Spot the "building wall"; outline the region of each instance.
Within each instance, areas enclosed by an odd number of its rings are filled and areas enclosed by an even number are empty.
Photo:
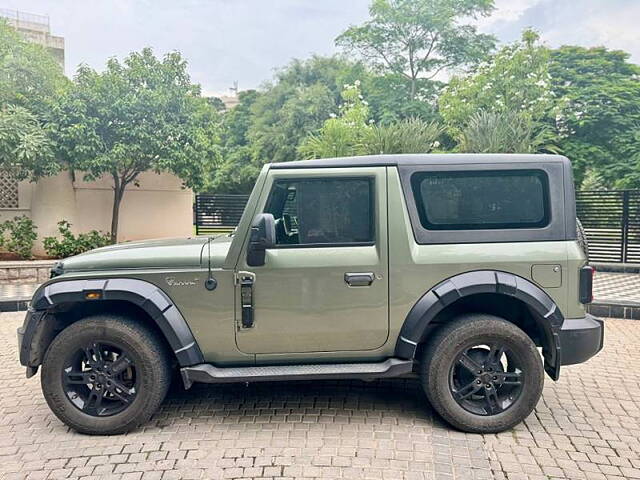
[[[38,227],[38,240],[34,249],[34,254],[43,255],[42,238],[46,236],[55,236],[57,232],[57,222],[64,219],[72,223],[72,229],[75,233],[86,232],[93,229],[110,232],[113,201],[112,181],[108,176],[93,182],[82,181],[82,173],[78,172],[74,175],[66,171],[55,176],[44,178],[35,183],[19,182],[19,209],[0,209],[0,222],[18,215],[28,215]],[[182,188],[182,183],[178,177],[169,173],[157,174],[150,172],[145,172],[139,176],[139,187],[128,185],[120,209],[119,234],[119,242],[143,239],[182,236],[190,236],[193,231],[193,194],[191,190]]]
[[[65,45],[64,38],[60,36],[56,36],[51,34],[48,16],[28,13],[15,10],[0,8],[0,17],[4,19],[7,23],[23,35],[29,41],[43,46],[47,48],[58,62],[64,71],[65,65]]]

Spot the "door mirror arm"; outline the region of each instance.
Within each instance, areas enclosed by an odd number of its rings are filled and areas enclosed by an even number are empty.
[[[275,246],[276,242],[275,220],[272,214],[266,213],[259,213],[254,219],[251,226],[250,235],[247,251],[247,265],[252,266],[261,266],[265,264],[265,258],[266,250]]]

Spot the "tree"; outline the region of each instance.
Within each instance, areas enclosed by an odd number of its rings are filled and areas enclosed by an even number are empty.
[[[275,83],[267,85],[252,107],[252,116],[247,136],[254,149],[253,153],[256,163],[260,165],[269,162],[283,162],[297,159],[297,149],[308,133],[318,130],[330,115],[337,112],[342,86],[349,81],[344,72],[350,67],[350,63],[335,57],[323,57],[315,56],[305,61],[294,60],[276,75]]]
[[[254,90],[239,92],[238,97],[239,103],[224,114],[222,120],[222,161],[213,178],[206,187],[207,191],[213,191],[219,193],[250,193],[261,166],[255,160],[253,154],[254,150],[248,139],[248,130],[252,120],[252,107],[261,94]]]
[[[0,109],[0,168],[18,180],[23,180],[27,178],[35,179],[40,177],[57,173],[61,166],[55,161],[53,143],[46,128],[41,125],[37,117],[23,106],[8,105]]]
[[[565,155],[573,160],[575,181],[578,185],[596,175],[605,187],[640,188],[640,67],[629,62],[629,53],[617,50],[608,50],[604,47],[586,48],[575,46],[566,46],[551,51],[549,69],[551,76],[551,89],[558,102],[556,121],[560,138],[559,145]]]
[[[419,98],[424,87],[442,70],[460,67],[475,63],[481,59],[493,48],[495,41],[493,36],[478,33],[476,27],[461,21],[488,15],[493,10],[493,0],[373,0],[369,10],[371,19],[359,26],[352,26],[336,38],[336,44],[349,52],[357,53],[380,72],[393,74],[405,79],[409,84],[408,93],[410,101]]]
[[[0,169],[21,180],[28,178],[34,180],[41,176],[54,174],[60,170],[61,166],[56,160],[53,153],[51,134],[51,127],[48,116],[51,102],[63,92],[68,82],[65,78],[61,68],[52,56],[45,48],[27,41],[4,21],[0,20]]]
[[[360,82],[356,81],[353,85],[346,85],[342,93],[343,102],[338,115],[328,119],[318,133],[310,134],[300,146],[299,151],[304,158],[326,158],[370,154],[423,153],[427,153],[438,146],[438,139],[442,132],[442,127],[435,121],[428,122],[418,118],[411,118],[384,125],[376,125],[370,118],[369,106],[360,92]]]
[[[114,58],[109,60],[104,71],[100,73],[86,66],[80,66],[74,80],[74,88],[62,99],[55,113],[58,125],[58,144],[60,153],[72,168],[82,171],[86,180],[93,180],[107,174],[113,181],[114,194],[111,233],[112,242],[117,240],[120,205],[128,185],[137,183],[139,175],[144,171],[171,172],[179,176],[187,187],[198,188],[218,162],[219,122],[218,114],[208,101],[200,96],[199,86],[192,84],[186,70],[186,63],[177,52],[169,53],[161,60],[155,57],[149,48],[132,53],[121,62]]]
[[[346,85],[342,93],[343,103],[340,107],[339,115],[328,119],[317,134],[310,134],[298,149],[302,157],[308,159],[359,155],[366,152],[366,142],[372,128],[369,122],[369,111],[367,103],[364,101],[359,89],[360,83],[356,82],[352,85]]]
[[[439,99],[440,112],[453,136],[458,135],[477,112],[508,112],[529,118],[537,123],[550,116],[555,105],[555,99],[551,90],[551,79],[549,71],[549,50],[538,43],[539,34],[527,29],[522,36],[522,40],[505,46],[486,61],[477,66],[468,77],[453,77]]]

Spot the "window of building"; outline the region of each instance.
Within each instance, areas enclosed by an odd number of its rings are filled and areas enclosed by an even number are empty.
[[[550,218],[548,199],[548,179],[545,173],[539,170],[502,170],[498,171],[434,172],[419,172],[412,175],[411,183],[421,223],[426,230],[461,230],[539,228],[548,225]]]
[[[276,222],[276,244],[281,245],[342,245],[369,244],[374,242],[374,207],[373,178],[315,178],[311,179],[279,180],[274,183],[265,212],[273,214]]]

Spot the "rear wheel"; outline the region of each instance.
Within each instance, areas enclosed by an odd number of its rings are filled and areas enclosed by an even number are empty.
[[[421,366],[421,376],[423,387],[432,406],[449,423],[460,430],[477,433],[495,433],[511,428],[526,418],[534,409],[542,393],[544,377],[540,355],[534,343],[521,329],[501,318],[482,314],[469,314],[460,317],[438,330],[427,344]]]
[[[70,325],[53,340],[46,353],[43,362],[41,380],[43,393],[48,404],[56,416],[72,428],[82,433],[95,434],[115,434],[127,432],[146,422],[160,405],[165,396],[171,380],[171,371],[168,360],[168,353],[162,341],[156,333],[127,318],[104,315],[98,315],[84,319]]]

